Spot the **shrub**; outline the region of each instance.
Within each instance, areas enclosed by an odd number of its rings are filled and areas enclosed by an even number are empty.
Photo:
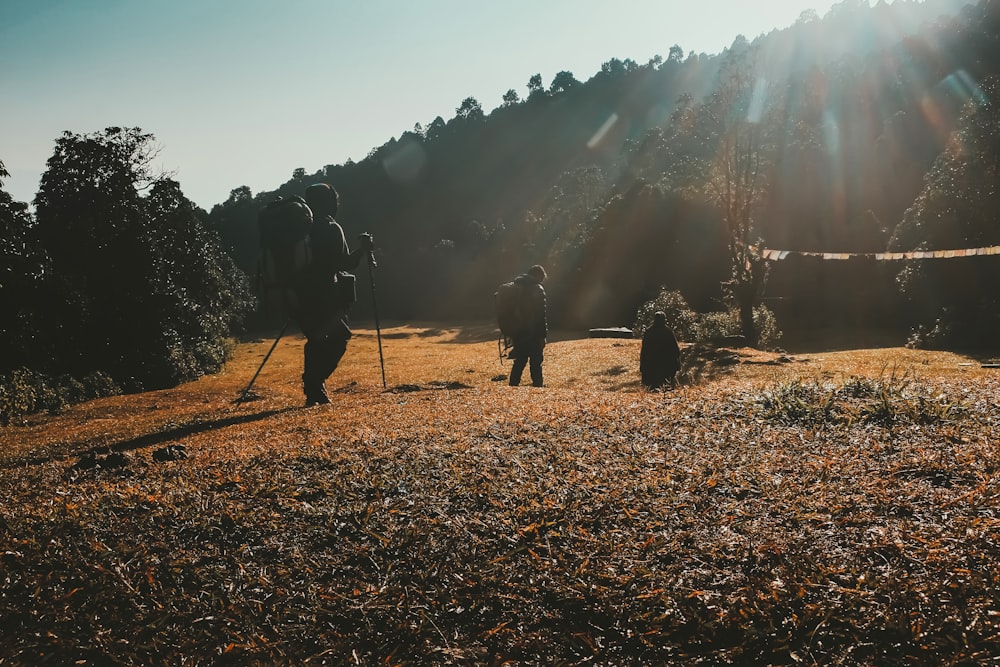
[[[938,318],[932,325],[921,324],[912,330],[905,346],[912,349],[924,349],[935,350],[946,349],[949,341],[953,338],[952,327],[951,323]]]
[[[671,291],[661,288],[660,295],[640,306],[633,329],[636,337],[640,337],[652,322],[654,312],[661,311],[666,314],[668,324],[680,341],[705,343],[716,342],[732,337],[742,336],[742,328],[737,310],[733,309],[699,314],[691,309],[679,291]],[[758,334],[759,346],[766,349],[774,346],[782,335],[773,312],[765,306],[761,305],[754,308],[754,319]]]
[[[695,328],[695,341],[700,342],[717,342],[729,337],[742,335],[742,331],[737,310],[729,310],[727,311],[718,311],[701,314]]]
[[[84,394],[87,398],[84,400],[91,400],[97,398],[101,398],[120,394],[122,391],[112,378],[103,372],[97,371],[90,374],[83,378],[82,383],[84,387]]]
[[[655,312],[660,311],[665,313],[668,324],[678,339],[684,341],[694,341],[694,332],[698,322],[699,315],[690,308],[680,291],[669,291],[662,287],[658,296],[640,306],[633,329],[635,337],[641,337],[648,327],[652,325]]]
[[[755,401],[764,418],[788,425],[813,426],[849,426],[853,424],[868,424],[889,428],[896,424],[935,424],[960,418],[966,410],[963,406],[904,376],[898,376],[894,373],[876,378],[852,377],[838,386],[828,383],[794,381],[776,386],[761,393]]]
[[[80,380],[67,375],[56,378],[25,368],[19,368],[0,376],[0,424],[6,426],[13,420],[31,414],[44,411],[54,415],[69,405],[89,400],[118,394],[122,391],[112,379],[101,372],[93,373]]]
[[[733,337],[743,337],[743,331],[738,310],[731,310],[706,313],[701,315],[696,330],[696,341],[701,342],[715,342]],[[758,347],[765,349],[774,347],[782,335],[773,312],[765,306],[761,305],[754,308],[754,321],[758,336]]]
[[[755,327],[758,333],[759,345],[762,349],[767,349],[774,348],[781,337],[782,333],[778,325],[777,319],[772,311],[763,304],[754,308],[754,319]]]

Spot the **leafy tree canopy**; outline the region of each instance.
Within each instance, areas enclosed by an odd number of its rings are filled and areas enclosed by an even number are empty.
[[[153,173],[150,166],[156,151],[153,136],[136,128],[114,128],[91,134],[64,133],[58,140],[35,200],[38,242],[52,263],[44,279],[49,296],[39,317],[45,320],[52,352],[51,367],[83,376],[94,371],[107,371],[125,387],[163,387],[218,369],[225,358],[225,338],[251,306],[246,280],[209,232],[194,205],[184,197],[177,182]]]

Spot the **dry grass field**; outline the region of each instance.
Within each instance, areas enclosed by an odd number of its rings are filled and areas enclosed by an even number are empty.
[[[0,429],[0,665],[547,664],[734,664],[963,665],[1000,663],[1000,370],[961,355],[896,348],[788,354],[689,348],[682,387],[648,393],[638,386],[638,340],[554,338],[546,349],[546,388],[508,387],[491,326],[387,325],[382,332],[387,390],[383,390],[375,331],[359,328],[344,361],[328,383],[333,405],[303,408],[299,386],[302,340],[293,334],[279,344],[246,403],[235,403],[272,341],[244,342],[222,373],[174,389],[98,400]]]

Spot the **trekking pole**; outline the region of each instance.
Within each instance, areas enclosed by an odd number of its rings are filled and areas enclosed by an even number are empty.
[[[286,319],[284,324],[256,372],[247,386],[236,401],[237,404],[244,402],[254,383],[285,332],[290,323],[290,319]]]
[[[377,266],[374,254],[374,248],[368,251],[368,260],[369,274],[371,287],[373,312],[376,328],[383,389],[387,389],[385,374],[385,369],[382,346],[380,327],[377,305],[374,270]]]

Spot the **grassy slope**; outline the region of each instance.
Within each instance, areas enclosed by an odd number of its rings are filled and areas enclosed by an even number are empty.
[[[374,332],[361,329],[331,382],[333,406],[300,408],[301,338],[284,340],[256,383],[258,401],[233,404],[271,342],[244,344],[222,374],[170,390],[96,401],[3,430],[0,484],[0,657],[14,664],[79,661],[156,664],[341,663],[577,663],[724,662],[889,664],[981,662],[1000,653],[1000,495],[997,442],[997,371],[958,355],[893,349],[795,355],[791,361],[743,349],[736,358],[707,351],[690,361],[687,386],[664,394],[643,392],[637,382],[638,342],[612,339],[555,340],[547,349],[546,389],[506,387],[490,329],[399,326],[382,331],[388,392],[382,390]],[[184,445],[188,458],[157,463],[152,454],[168,445]],[[95,449],[103,467],[82,467],[81,456]],[[126,454],[125,467],[110,467],[109,450]]]

